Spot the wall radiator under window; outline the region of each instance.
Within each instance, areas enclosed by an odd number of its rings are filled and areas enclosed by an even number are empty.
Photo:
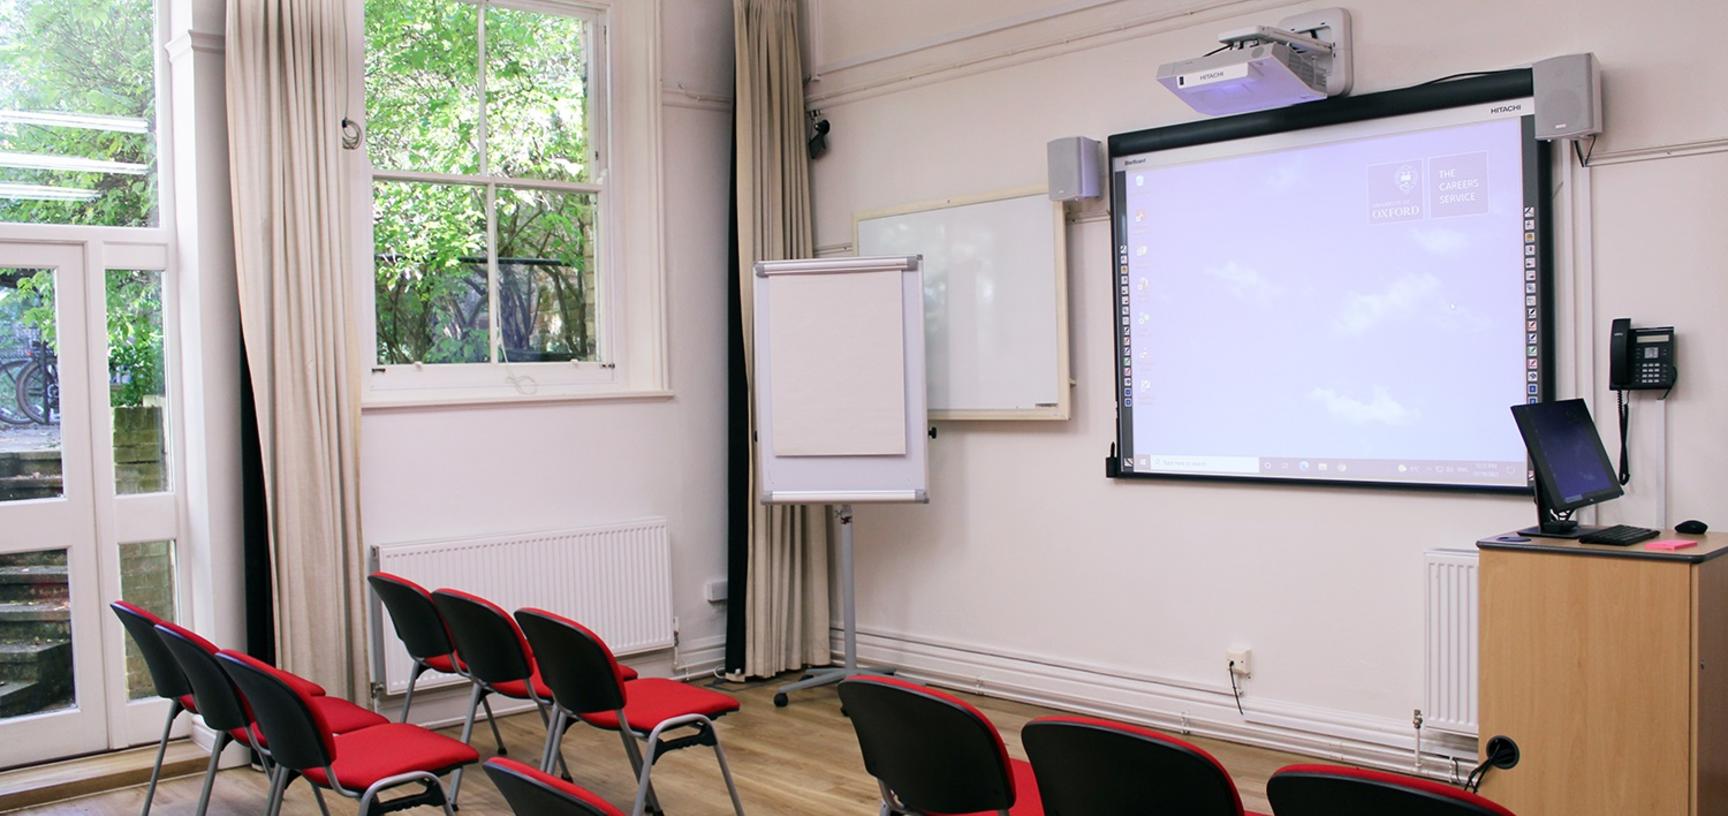
[[[532,606],[570,617],[598,633],[618,655],[629,655],[674,646],[674,619],[671,592],[669,537],[665,519],[650,519],[622,524],[573,530],[377,546],[372,549],[372,568],[412,579],[430,590],[447,587],[480,595],[509,611]],[[374,679],[390,694],[405,693],[412,665],[375,595],[369,595],[373,611]],[[419,688],[461,681],[454,676],[429,672],[421,678]]]
[[[1426,635],[1424,727],[1474,737],[1478,735],[1478,558],[1475,551],[1435,550],[1425,552]]]

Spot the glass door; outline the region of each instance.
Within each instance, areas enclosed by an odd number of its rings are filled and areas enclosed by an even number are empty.
[[[91,264],[84,244],[0,243],[0,768],[109,747],[109,716],[105,686],[101,583],[99,576],[91,423],[91,350],[87,311]]]

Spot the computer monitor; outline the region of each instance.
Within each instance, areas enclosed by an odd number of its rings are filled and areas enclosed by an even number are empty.
[[[1540,525],[1519,532],[1529,535],[1572,538],[1587,532],[1560,514],[1622,496],[1623,491],[1586,405],[1581,398],[1561,401],[1516,405],[1510,408],[1526,446],[1536,475],[1535,488]]]

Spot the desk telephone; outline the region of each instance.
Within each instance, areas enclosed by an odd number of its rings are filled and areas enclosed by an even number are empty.
[[[1673,388],[1677,373],[1675,362],[1675,335],[1673,327],[1633,328],[1628,318],[1619,318],[1612,321],[1610,352],[1610,388],[1615,391],[1660,389],[1665,390]]]

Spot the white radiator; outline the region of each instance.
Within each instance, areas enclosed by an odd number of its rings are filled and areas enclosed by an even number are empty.
[[[1426,636],[1424,727],[1474,737],[1478,736],[1478,557],[1475,551],[1436,550],[1425,552]]]
[[[665,519],[651,519],[623,524],[564,531],[388,545],[373,548],[373,568],[412,579],[429,589],[453,588],[479,595],[511,612],[524,607],[538,607],[572,618],[598,633],[616,654],[625,655],[669,648],[675,643],[668,534]],[[374,594],[374,678],[391,694],[405,693],[413,665]],[[459,681],[452,675],[429,672],[421,678],[419,688]]]

